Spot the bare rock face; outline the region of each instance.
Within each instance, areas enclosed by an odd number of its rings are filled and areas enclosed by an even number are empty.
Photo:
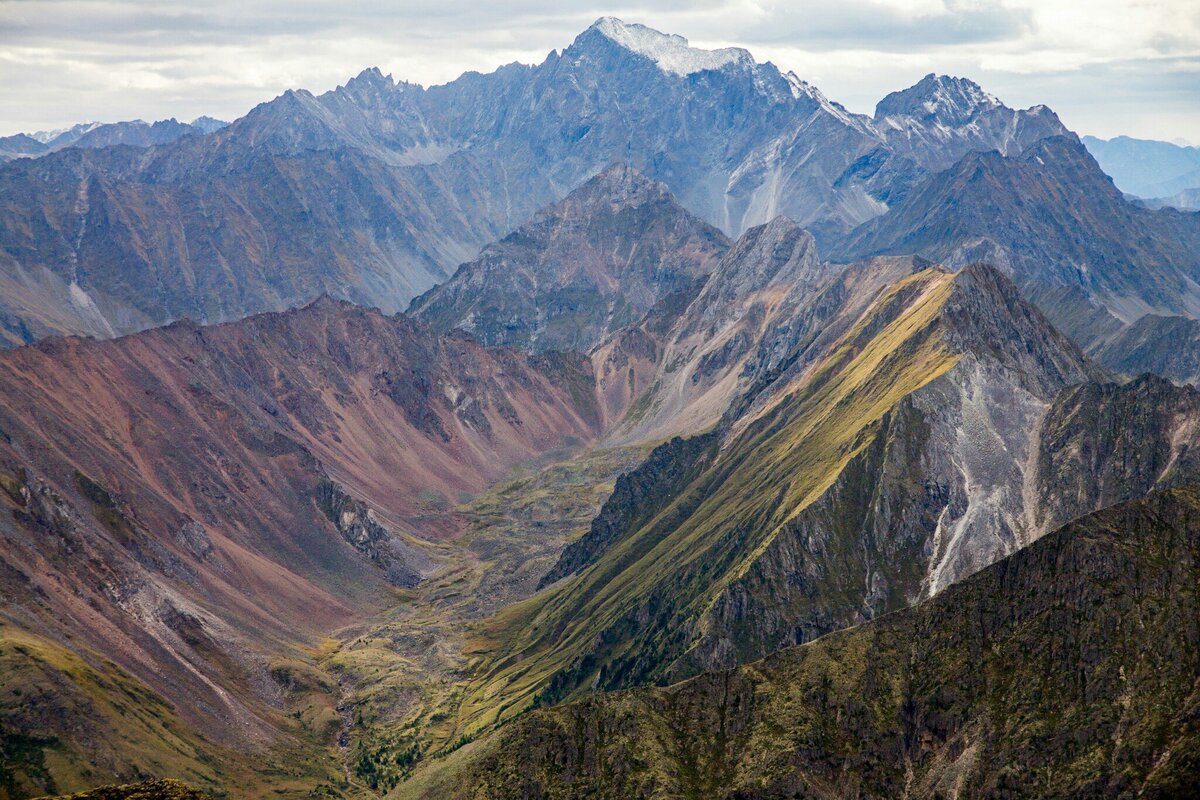
[[[1038,438],[1037,489],[1041,504],[1037,520],[1043,528],[1053,527],[1096,509],[1141,496],[1152,490],[1196,482],[1200,473],[1200,393],[1192,386],[1178,387],[1157,376],[1146,374],[1127,384],[1084,384],[1061,393],[1047,412]]]
[[[768,368],[774,361],[761,355],[772,342],[778,359],[787,348],[788,333],[810,296],[841,268],[821,261],[813,237],[790,219],[781,217],[746,231],[714,265],[710,276],[688,304],[679,308],[672,322],[655,333],[639,325],[636,338],[625,332],[595,349],[592,356],[599,376],[617,372],[616,362],[628,360],[626,354],[637,340],[653,341],[654,362],[650,367],[634,370],[638,392],[630,395],[621,424],[610,435],[610,441],[654,440],[681,433],[704,431],[716,423],[734,400],[747,390],[754,373],[748,365],[756,359],[767,362],[758,368]],[[656,318],[665,323],[664,313]]]
[[[660,299],[707,275],[717,257],[728,247],[728,241],[718,230],[698,220],[678,205],[663,184],[645,178],[630,167],[620,164],[609,167],[558,203],[538,213],[529,223],[485,250],[476,261],[462,265],[450,279],[414,300],[410,311],[442,332],[460,327],[486,345],[509,345],[532,351],[589,350],[607,336],[640,320]]]
[[[16,158],[0,171],[0,332],[6,345],[23,344],[55,332],[109,337],[187,317],[208,323],[301,305],[323,292],[393,313],[450,275],[456,268],[612,163],[625,163],[667,186],[690,212],[733,237],[784,214],[827,240],[842,235],[893,206],[950,153],[992,149],[1015,154],[1038,132],[1063,132],[1052,114],[1043,110],[1013,111],[992,101],[972,116],[893,115],[877,120],[850,113],[804,81],[742,51],[703,51],[648,28],[604,18],[537,66],[514,64],[430,88],[394,81],[373,68],[319,97],[303,90],[289,91],[212,133],[166,140],[166,132],[90,130],[97,142],[144,140],[151,147],[73,147],[35,159]],[[27,150],[39,143],[20,141],[10,147]]]

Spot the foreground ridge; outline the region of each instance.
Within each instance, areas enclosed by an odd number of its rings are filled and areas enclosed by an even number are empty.
[[[1200,776],[1200,743],[1195,722],[1200,700],[1193,687],[1200,672],[1200,490],[1194,485],[1115,506],[1075,521],[923,604],[732,670],[709,673],[673,686],[603,694],[577,703],[536,712],[424,771],[398,795],[411,798],[724,797],[814,797],[1178,796]]]

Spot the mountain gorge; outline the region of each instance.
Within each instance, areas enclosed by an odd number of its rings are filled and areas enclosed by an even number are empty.
[[[0,168],[0,739],[0,800],[89,792],[80,797],[569,798],[1174,797],[1200,779],[1196,691],[1200,676],[1196,560],[1200,538],[1200,305],[1200,214],[1131,203],[1049,108],[1011,109],[970,80],[931,74],[861,116],[743,49],[699,50],[682,38],[605,17],[537,65],[512,64],[427,88],[370,69],[326,94],[291,90],[226,126],[197,120],[204,133],[77,126],[49,153],[34,147]]]
[[[231,759],[231,769],[251,763],[221,751],[296,746],[296,724],[283,713],[280,683],[331,630],[387,607],[398,588],[415,585],[445,558],[436,545],[459,525],[446,510],[460,495],[476,494],[514,465],[550,451],[578,448],[599,433],[588,364],[584,358],[558,355],[529,360],[510,350],[487,351],[466,337],[439,338],[421,324],[325,299],[303,309],[210,328],[181,324],[109,342],[58,340],[5,353],[0,408],[1,547],[4,551],[6,681],[50,681],[56,690],[20,695],[2,708],[6,749],[21,745],[15,765],[6,759],[6,774],[20,786],[79,786],[92,773],[128,778],[173,768],[180,746],[196,752],[182,776],[212,784],[212,764]],[[87,671],[67,657],[114,675],[177,717],[171,737],[186,745],[155,746],[162,735],[134,730],[123,743],[126,711],[97,708]],[[43,782],[36,767],[47,758],[57,765],[51,785]]]

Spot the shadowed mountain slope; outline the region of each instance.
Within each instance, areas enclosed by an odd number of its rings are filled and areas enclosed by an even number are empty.
[[[1097,360],[1116,372],[1133,375],[1148,370],[1179,383],[1189,383],[1200,386],[1200,319],[1176,315],[1166,316],[1148,314],[1107,337],[1098,337],[1089,350]]]
[[[1002,268],[1071,335],[1087,347],[1106,327],[1095,321],[1096,308],[1124,323],[1132,323],[1146,313],[1200,315],[1200,214],[1169,209],[1154,211],[1127,202],[1074,136],[1044,139],[1019,155],[1006,157],[994,152],[968,155],[954,166],[927,179],[887,213],[856,230],[839,247],[838,253],[852,258],[874,253],[918,253],[954,267],[982,259]]]

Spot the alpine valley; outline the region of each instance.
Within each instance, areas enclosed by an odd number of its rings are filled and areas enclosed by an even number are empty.
[[[1128,143],[1083,142],[1045,105],[1013,110],[970,80],[933,74],[880,100],[873,116],[852,113],[801,78],[736,48],[702,50],[675,36],[605,16],[546,59],[422,88],[369,69],[331,92],[289,91],[232,122],[124,122],[0,140],[0,800],[35,798],[698,798],[1167,798],[1191,796],[1200,776],[1200,213],[1124,195],[1088,148],[1119,164],[1124,185],[1158,187],[1192,155],[1167,149],[1144,176]]]

